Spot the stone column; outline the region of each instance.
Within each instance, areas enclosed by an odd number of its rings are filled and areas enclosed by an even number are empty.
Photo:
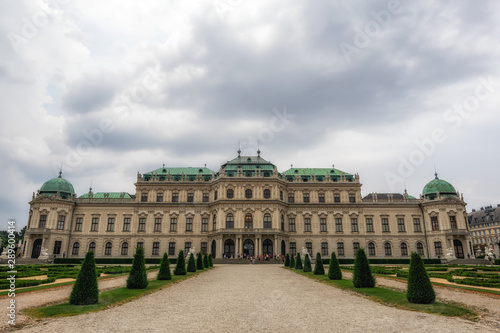
[[[260,236],[256,236],[255,248],[256,250],[255,255],[261,255],[261,249],[260,251],[261,245],[261,240]]]
[[[280,249],[278,249],[278,236],[276,233],[274,236],[274,242],[273,251],[274,253],[272,254],[278,254],[280,253]]]
[[[219,235],[219,237],[217,241],[217,252],[216,257],[221,258],[222,258],[223,252],[223,236],[221,235]]]

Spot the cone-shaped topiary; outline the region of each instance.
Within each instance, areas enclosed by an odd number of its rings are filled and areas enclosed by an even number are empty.
[[[178,255],[176,267],[174,271],[174,275],[186,275],[186,267],[185,262],[184,251],[182,250],[180,250]]]
[[[145,265],[144,251],[142,247],[138,247],[136,251],[133,261],[131,270],[129,276],[127,280],[127,289],[145,289],[148,284],[147,275]]]
[[[99,294],[97,279],[97,272],[95,264],[94,253],[93,251],[88,251],[86,255],[75,283],[71,292],[69,300],[71,304],[77,305],[81,305],[94,304],[98,302]]]
[[[425,304],[429,304],[435,302],[435,293],[427,273],[420,255],[416,252],[412,252],[411,257],[409,271],[409,275],[407,285],[407,298],[410,303]]]
[[[209,255],[208,258],[209,263],[209,267],[213,267],[213,260],[211,259],[213,259],[212,255]]]
[[[196,264],[195,259],[193,253],[191,253],[188,260],[187,271],[188,272],[196,272]]]
[[[302,263],[300,255],[300,253],[298,253],[296,258],[295,265],[295,269],[303,269]]]
[[[197,270],[203,270],[204,268],[203,259],[203,255],[200,253],[199,253],[197,258],[196,265]]]
[[[311,272],[312,270],[311,262],[309,256],[309,254],[306,254],[305,257],[303,271],[306,272]]]
[[[290,265],[290,257],[288,253],[285,256],[284,266],[287,267],[291,266]]]
[[[317,253],[316,260],[315,264],[314,275],[324,275],[325,273],[324,267],[320,253]]]
[[[336,257],[335,252],[332,252],[329,264],[328,276],[330,280],[341,280],[342,278],[342,273],[340,268],[339,263]]]
[[[170,266],[170,262],[167,253],[164,253],[163,257],[160,264],[160,269],[157,278],[157,280],[171,280],[172,276],[171,275]]]
[[[208,254],[206,252],[203,259],[204,262],[203,263],[205,268],[209,268],[210,267],[209,262]]]
[[[295,268],[295,260],[293,255],[290,255],[290,268]]]
[[[361,248],[357,250],[356,255],[354,266],[353,283],[356,288],[373,288],[375,285],[375,280],[372,275],[368,260],[365,253],[364,249]]]

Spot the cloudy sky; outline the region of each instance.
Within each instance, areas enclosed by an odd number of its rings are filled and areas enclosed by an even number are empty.
[[[500,203],[499,156],[498,152],[500,113],[500,4],[496,1],[469,2],[461,1],[322,1],[268,0],[152,1],[5,0],[0,2],[0,223],[3,230],[11,217],[16,219],[20,228],[26,224],[31,196],[46,180],[56,177],[62,164],[63,176],[73,184],[78,195],[86,194],[91,182],[94,192],[123,191],[133,193],[137,172],[146,172],[162,166],[204,166],[217,170],[222,163],[235,157],[239,142],[244,154],[255,155],[258,140],[264,157],[284,171],[290,167],[334,167],[360,176],[364,195],[373,192],[407,192],[418,197],[426,183],[433,178],[435,165],[440,177],[452,183],[464,196],[469,209]]]

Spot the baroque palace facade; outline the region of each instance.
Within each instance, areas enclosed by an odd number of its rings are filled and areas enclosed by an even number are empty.
[[[202,167],[169,168],[164,166],[151,172],[137,175],[136,194],[110,192],[98,193],[89,192],[77,197],[71,184],[60,176],[44,183],[30,203],[28,227],[25,236],[24,257],[37,258],[43,248],[55,257],[82,258],[88,250],[94,250],[96,257],[128,258],[133,256],[136,247],[143,247],[147,257],[160,257],[165,251],[171,256],[193,247],[198,251],[211,253],[215,258],[227,257],[298,253],[304,248],[312,254],[318,253],[327,258],[333,250],[341,258],[352,258],[359,247],[365,248],[369,258],[408,258],[412,251],[420,252],[425,258],[441,258],[451,249],[457,258],[464,258],[471,250],[465,203],[453,186],[437,177],[426,185],[420,198],[394,193],[372,193],[362,198],[360,177],[334,168],[292,168],[280,173],[274,165],[261,157],[259,151],[257,156],[240,156],[222,165],[218,172]]]

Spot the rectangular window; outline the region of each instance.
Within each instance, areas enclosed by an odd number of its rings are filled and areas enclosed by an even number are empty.
[[[358,219],[356,218],[351,218],[351,231],[354,232],[359,232],[358,225]]]
[[[187,196],[187,202],[194,202],[194,193],[188,193]]]
[[[161,217],[157,217],[156,219],[155,217],[154,231],[157,232],[161,232],[162,217],[161,219]]]
[[[309,203],[310,201],[309,193],[303,193],[303,202],[305,203]]]
[[[190,232],[193,231],[193,218],[186,218],[186,231]]]
[[[176,232],[177,230],[177,218],[172,217],[170,221],[170,232]]]
[[[321,245],[321,255],[323,256],[327,256],[329,255],[328,250],[328,243],[326,242],[322,242]]]
[[[457,225],[456,218],[455,216],[449,216],[450,225],[451,229],[457,229]],[[491,217],[493,217],[492,215]]]
[[[217,219],[215,214],[213,217],[213,230],[216,230],[217,224]]]
[[[209,202],[209,193],[203,193],[203,196],[202,201],[205,202]]]
[[[283,201],[283,191],[280,191],[280,200]]]
[[[55,241],[54,246],[53,254],[58,255],[60,254],[62,245],[62,241]]]
[[[305,243],[307,251],[308,252],[310,257],[312,256],[312,242],[307,242]]]
[[[397,219],[398,227],[398,232],[406,232],[405,227],[404,219],[403,218],[399,218]]]
[[[355,255],[357,251],[360,247],[360,243],[358,242],[353,242],[353,250]]]
[[[207,232],[208,230],[208,220],[210,219],[206,218],[202,218],[202,222],[201,229],[202,232]]]
[[[311,232],[311,219],[309,218],[304,218],[304,231],[307,232]]]
[[[178,201],[178,193],[172,193],[172,202],[177,203]]]
[[[349,194],[349,201],[350,203],[354,203],[356,202],[355,198],[355,194]]]
[[[143,192],[142,194],[141,192],[141,202],[147,202],[148,200],[148,194],[147,192]]]
[[[340,194],[336,193],[334,195],[334,203],[340,203]]]
[[[40,215],[39,226],[39,228],[45,228],[46,226],[47,215]]]
[[[78,217],[76,218],[75,231],[82,231],[83,222],[83,218],[82,217]]]
[[[171,256],[175,255],[175,242],[169,242],[169,253],[167,253]]]
[[[342,218],[336,218],[335,221],[336,228],[336,232],[343,232],[342,222]]]
[[[186,257],[189,252],[191,248],[191,242],[185,242],[184,256],[185,255]]]
[[[326,218],[320,218],[320,232],[327,232],[327,222]]]
[[[296,243],[294,242],[290,242],[290,254],[292,255],[296,255]]]
[[[344,243],[342,242],[338,242],[337,245],[337,255],[340,256],[344,256]]]
[[[146,228],[146,218],[139,218],[139,222],[138,231],[141,232],[145,232]]]
[[[438,218],[437,216],[432,216],[431,219],[432,231],[439,231],[439,227]]]
[[[323,193],[319,193],[318,195],[318,199],[319,203],[325,203],[325,194]]]
[[[157,195],[157,200],[155,201],[159,202],[163,202],[163,194],[164,196],[163,192],[158,192]]]
[[[389,226],[389,222],[388,218],[383,218],[381,219],[382,221],[382,232],[390,232]]]
[[[214,200],[217,200],[218,198],[218,191],[214,191]]]
[[[91,227],[91,231],[96,232],[98,231],[98,227],[99,219],[98,217],[93,217],[92,220]]]
[[[131,218],[127,217],[125,217],[123,221],[123,231],[128,232],[130,231]]]
[[[62,230],[64,229],[65,217],[64,215],[59,215],[58,217],[57,230]]]
[[[414,227],[414,232],[421,232],[421,227],[420,220],[419,218],[415,218],[413,219]]]
[[[160,243],[158,242],[153,242],[152,256],[153,255],[159,255],[159,251]]]
[[[295,225],[296,227],[295,222],[295,218],[289,218],[289,231],[291,232],[295,232],[296,230]]]
[[[115,219],[116,218],[109,217],[108,219],[107,230],[108,232],[112,232],[114,231]]]
[[[144,242],[137,242],[137,248],[143,248],[144,246]]]
[[[438,242],[434,242],[435,252],[436,256],[441,256],[443,255],[441,242],[439,240]]]
[[[208,243],[206,242],[201,242],[201,252],[202,254],[206,254],[207,253]]]
[[[294,203],[294,193],[288,193],[288,202],[290,203]]]
[[[366,218],[366,231],[369,232],[374,232],[373,219],[374,218]]]

